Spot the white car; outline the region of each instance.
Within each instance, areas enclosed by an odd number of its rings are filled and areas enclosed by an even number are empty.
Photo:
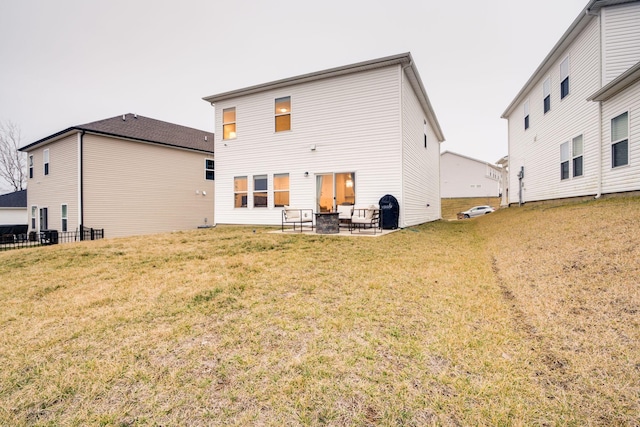
[[[464,217],[465,218],[469,218],[483,215],[491,213],[495,211],[491,206],[483,205],[485,206],[477,206],[470,209],[461,213]]]

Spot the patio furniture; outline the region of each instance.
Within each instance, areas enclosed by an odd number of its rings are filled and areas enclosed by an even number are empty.
[[[360,232],[367,230],[372,230],[375,235],[380,228],[380,210],[376,205],[372,205],[366,208],[355,208],[351,220],[350,233],[357,229]]]
[[[300,231],[301,233],[303,230],[303,225],[308,223],[311,227],[311,230],[313,230],[313,209],[302,209],[291,207],[285,206],[282,212],[282,220],[281,227],[283,233],[285,230],[285,225],[293,225],[293,231],[296,231],[296,225],[299,225]]]
[[[348,205],[337,205],[337,210],[340,226],[346,226],[350,228],[351,220],[353,213],[354,206],[350,204]]]

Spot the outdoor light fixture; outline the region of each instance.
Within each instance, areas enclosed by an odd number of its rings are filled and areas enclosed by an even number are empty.
[[[314,143],[313,145],[311,145],[310,149],[312,150],[310,151],[314,151],[316,150],[316,146]]]
[[[309,175],[309,172],[305,172],[304,175],[306,177],[310,176]]]

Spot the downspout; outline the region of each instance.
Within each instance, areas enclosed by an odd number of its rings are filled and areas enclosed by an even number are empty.
[[[404,126],[403,119],[404,95],[403,97],[404,89],[404,78],[405,70],[413,65],[413,61],[411,58],[407,65],[401,67],[400,92],[400,122],[401,156],[401,197],[402,203],[405,203],[404,192],[404,178],[405,174],[404,159]],[[402,216],[402,221],[398,221],[403,225],[398,224],[400,228],[404,228],[405,224],[404,216],[405,214],[405,209],[402,209],[400,213]]]
[[[83,138],[86,131],[82,130],[79,135],[79,240],[84,240],[83,225],[84,227],[84,196],[83,198],[84,190],[83,185],[84,181],[83,176]]]
[[[602,128],[603,110],[602,101],[598,101],[598,124],[597,129],[598,163],[597,193],[593,199],[598,199],[602,196],[603,178],[603,141]],[[600,64],[599,77],[599,88],[603,88],[603,76],[604,72],[603,53],[603,37],[602,14],[602,8],[596,15],[587,10],[587,14],[593,16],[597,16],[599,28],[599,60]]]

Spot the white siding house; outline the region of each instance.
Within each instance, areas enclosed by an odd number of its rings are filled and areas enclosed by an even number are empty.
[[[462,198],[485,197],[498,197],[501,193],[501,186],[502,172],[501,168],[490,163],[449,151],[445,151],[441,155],[440,171],[441,193],[441,198]]]
[[[599,196],[604,193],[626,192],[640,189],[640,140],[638,133],[640,117],[637,64],[640,60],[640,1],[618,0],[590,0],[583,12],[579,15],[501,116],[508,120],[509,162],[509,203],[513,203],[583,196]],[[612,135],[612,122],[615,129]]]
[[[217,165],[215,211],[217,223],[280,225],[282,207],[286,205],[318,211],[334,211],[339,204],[376,205],[382,196],[389,194],[395,196],[400,205],[399,227],[403,227],[440,219],[439,160],[440,144],[444,138],[411,56],[408,53],[312,73],[203,98],[215,106],[215,121],[218,134],[215,144]]]

